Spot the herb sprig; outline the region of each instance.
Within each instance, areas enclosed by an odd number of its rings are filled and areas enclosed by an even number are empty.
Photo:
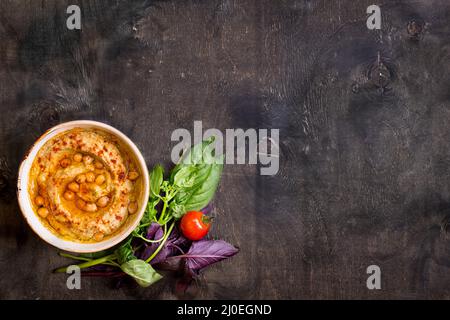
[[[166,261],[184,261],[183,267],[191,273],[196,273],[200,270],[199,265],[203,267],[231,256],[237,253],[238,249],[223,241],[203,240],[191,243],[180,235],[176,227],[176,222],[187,212],[193,210],[200,210],[208,205],[217,190],[223,168],[223,156],[216,156],[213,147],[214,138],[213,137],[194,146],[184,154],[177,165],[172,170],[166,179],[164,179],[164,168],[160,165],[155,165],[150,174],[150,195],[145,213],[139,224],[129,237],[115,248],[97,253],[74,255],[66,253],[59,253],[64,257],[80,261],[78,265],[81,269],[91,268],[98,265],[116,268],[120,268],[122,272],[134,278],[139,285],[146,287],[163,278],[152,266],[152,261],[161,255],[165,259],[158,258],[158,263]],[[55,269],[55,272],[66,272],[67,267]],[[184,245],[187,253],[181,249],[179,245]],[[171,248],[176,248],[177,256]],[[170,249],[168,242],[171,238]]]

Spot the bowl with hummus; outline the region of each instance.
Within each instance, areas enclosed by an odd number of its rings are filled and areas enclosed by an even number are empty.
[[[100,122],[85,120],[64,123],[50,129],[39,138],[32,147],[20,166],[18,178],[18,199],[21,210],[30,227],[44,240],[55,247],[72,252],[94,252],[107,249],[121,242],[136,228],[144,213],[149,194],[149,175],[144,158],[134,143],[119,130]]]

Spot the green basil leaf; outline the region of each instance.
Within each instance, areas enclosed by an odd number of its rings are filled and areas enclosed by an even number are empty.
[[[223,168],[223,158],[222,156],[218,164],[209,164],[197,165],[197,169],[194,176],[194,184],[189,188],[181,188],[175,198],[175,203],[184,206],[185,211],[199,210],[205,207],[212,199],[218,186]]]
[[[158,196],[159,195],[161,186],[163,182],[164,168],[160,165],[156,165],[150,174],[150,193],[153,198]]]
[[[184,188],[187,188],[192,187],[195,181],[195,173],[196,169],[195,166],[182,166],[177,172],[174,176],[174,180],[173,182],[176,186]]]
[[[141,221],[141,224],[147,224],[151,222],[156,220],[156,215],[158,212],[158,210],[156,210],[156,207],[161,200],[158,198],[153,198],[148,201],[146,211],[145,209],[145,214]]]
[[[206,206],[212,199],[218,186],[223,168],[223,155],[215,158],[213,145],[214,137],[210,138],[194,146],[183,155],[179,164],[174,169],[171,174],[171,182],[178,187],[178,192],[175,198],[175,204],[179,205],[176,210],[172,209],[172,213],[177,219],[180,215],[180,208],[184,208],[184,212],[194,210],[199,210]]]
[[[162,276],[155,271],[151,266],[151,265],[140,259],[134,259],[136,260],[131,260],[121,265],[122,271],[134,278],[139,285],[143,287],[148,287],[162,278]]]
[[[131,246],[131,241],[131,237],[127,240],[116,249],[115,252],[116,255],[119,263],[122,264],[132,260],[137,259],[135,258],[133,250]]]
[[[209,163],[208,160],[212,160],[211,155],[213,149],[211,145],[214,141],[214,136],[213,136],[195,145],[184,154],[181,159],[180,164],[188,165],[199,164]]]
[[[190,190],[190,192],[186,192],[185,198],[183,202],[186,211],[199,210],[207,206],[212,199],[215,193],[218,186],[223,168],[223,164],[214,164],[212,165],[208,165],[207,169],[203,174],[203,176],[198,179],[202,181],[195,189]]]
[[[172,212],[172,216],[176,219],[178,219],[182,217],[186,212],[185,206],[180,204],[175,204],[177,203],[172,202],[170,206],[171,212]]]
[[[160,201],[160,199],[158,198],[152,198],[148,201],[144,216],[143,217],[140,222],[140,224],[139,229],[141,228],[140,226],[143,225],[147,225],[153,221],[156,221],[157,210],[156,207]]]
[[[206,140],[205,140],[200,143],[195,145],[185,152],[181,158],[180,161],[171,172],[170,181],[172,183],[174,183],[175,177],[178,172],[184,167],[195,167],[196,165],[211,164],[215,163],[214,161],[219,159],[214,157],[213,151],[214,151],[212,143],[213,143],[215,139],[214,136],[212,136]]]

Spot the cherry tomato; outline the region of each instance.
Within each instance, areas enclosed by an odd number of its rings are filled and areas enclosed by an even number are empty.
[[[211,220],[209,217],[198,211],[190,211],[185,214],[181,219],[180,228],[184,236],[189,239],[194,241],[202,239],[208,232],[210,228],[211,224]]]

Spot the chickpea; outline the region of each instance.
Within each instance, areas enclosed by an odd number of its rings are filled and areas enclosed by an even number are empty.
[[[108,196],[103,196],[99,198],[96,203],[98,207],[101,207],[102,208],[107,206],[109,201],[110,200]]]
[[[79,209],[84,210],[86,206],[86,202],[85,201],[81,199],[77,199],[76,201],[76,205]]]
[[[38,183],[42,185],[46,183],[47,178],[45,174],[43,173],[39,175],[38,178]]]
[[[96,177],[94,173],[93,172],[89,172],[87,173],[86,174],[86,178],[87,182],[91,183],[95,181]]]
[[[83,159],[83,155],[81,153],[77,153],[73,156],[73,160],[77,162],[81,162]]]
[[[128,207],[128,212],[131,214],[137,213],[136,212],[138,208],[137,203],[135,202],[131,202]]]
[[[73,201],[75,197],[75,193],[69,190],[65,192],[63,196],[64,196],[64,198],[68,201]]]
[[[88,212],[93,212],[97,211],[97,205],[94,203],[87,203],[85,206],[84,210]]]
[[[94,161],[93,157],[89,156],[90,155],[87,155],[83,156],[83,161],[85,165],[89,165],[90,164]]]
[[[130,171],[128,175],[129,180],[133,181],[137,179],[139,177],[139,173],[135,171]]]
[[[60,163],[61,167],[64,168],[68,167],[71,163],[71,160],[67,158],[65,158],[61,160]]]
[[[62,214],[55,216],[55,218],[58,222],[65,223],[67,222],[67,218],[63,215]]]
[[[104,234],[102,232],[98,232],[93,235],[95,236],[93,236],[95,241],[100,241],[104,238]]]
[[[69,183],[67,188],[72,191],[74,192],[78,192],[79,190],[79,184],[75,182],[70,182],[72,183]]]
[[[106,179],[104,175],[101,174],[97,176],[95,180],[95,183],[98,185],[102,185],[105,181]]]
[[[95,167],[95,168],[100,169],[102,169],[104,167],[103,163],[102,163],[99,161],[98,161],[94,163]]]
[[[44,198],[41,196],[36,196],[35,200],[35,204],[38,206],[43,206],[44,204]]]
[[[46,208],[44,207],[40,207],[42,208],[39,208],[37,212],[39,216],[43,217],[41,218],[46,218],[48,216],[49,212],[50,211]]]
[[[75,179],[77,183],[81,184],[86,182],[86,175],[84,174],[80,174],[75,178],[77,179]]]

